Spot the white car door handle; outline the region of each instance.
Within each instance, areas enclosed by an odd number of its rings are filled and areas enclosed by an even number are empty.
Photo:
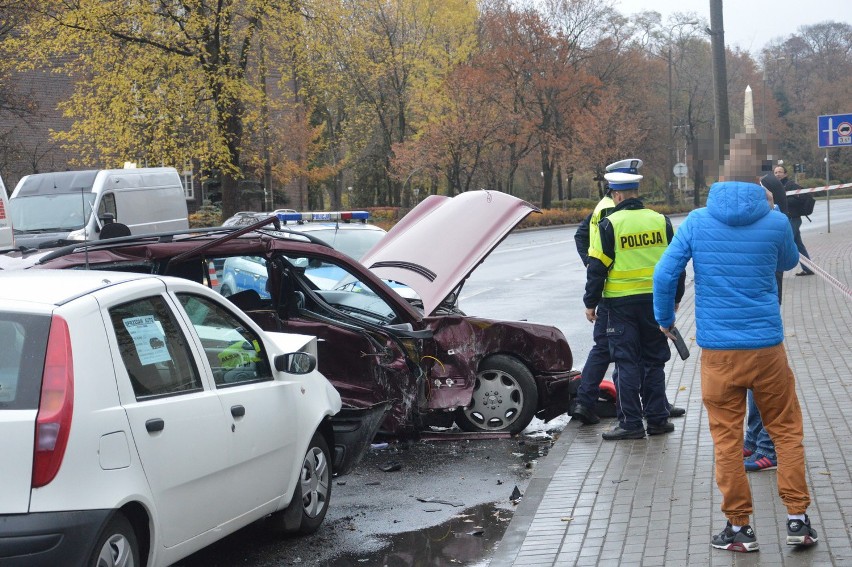
[[[230,410],[233,417],[243,417],[245,414],[245,410],[244,406],[240,405],[234,405],[236,406],[232,406]]]
[[[151,433],[162,431],[164,428],[164,420],[160,418],[154,418],[146,421],[145,424],[147,431]]]

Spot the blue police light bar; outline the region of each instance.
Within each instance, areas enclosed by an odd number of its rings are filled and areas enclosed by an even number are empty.
[[[299,222],[297,223],[324,221],[343,221],[348,222],[352,220],[359,220],[365,223],[369,216],[369,211],[338,211],[336,212],[283,212],[277,213],[278,219],[283,222]]]

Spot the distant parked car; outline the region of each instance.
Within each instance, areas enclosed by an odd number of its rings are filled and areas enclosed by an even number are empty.
[[[221,259],[263,259],[268,299],[251,289],[228,297],[266,330],[280,330],[317,336],[322,371],[338,389],[346,406],[366,408],[378,403],[394,404],[383,426],[391,433],[408,433],[432,425],[456,423],[467,431],[519,433],[537,416],[547,421],[565,412],[578,386],[571,350],[562,332],[554,326],[523,321],[500,321],[467,315],[458,308],[458,298],[469,275],[520,221],[538,209],[519,199],[496,191],[471,191],[452,198],[431,195],[403,218],[359,262],[319,241],[303,242],[292,232],[286,239],[277,231],[255,226],[167,238],[141,237],[127,241],[68,248],[43,256],[35,268],[117,269],[179,275],[210,285],[207,265]],[[330,289],[316,284],[308,268],[325,264],[344,274]],[[614,386],[604,382],[603,414],[613,414]],[[388,286],[387,281],[404,283],[417,297],[405,298]]]
[[[312,532],[321,525],[330,502],[334,464],[363,453],[377,426],[357,444],[348,445],[333,423],[341,409],[340,395],[316,368],[317,344],[315,337],[264,331],[216,292],[186,279],[104,271],[17,270],[0,273],[0,453],[3,461],[0,488],[0,565],[83,565],[90,567],[109,565],[166,566],[267,515],[272,525],[286,531]]]

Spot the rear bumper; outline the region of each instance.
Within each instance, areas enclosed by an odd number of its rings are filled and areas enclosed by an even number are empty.
[[[81,566],[86,563],[101,529],[113,510],[86,510],[82,511],[54,512],[7,515],[0,515],[0,565],[7,567],[39,567],[47,565]]]

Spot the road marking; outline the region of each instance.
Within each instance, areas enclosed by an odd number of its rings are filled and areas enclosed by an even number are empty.
[[[495,289],[494,287],[489,287],[472,293],[461,296],[459,300],[460,301],[468,299]]]
[[[520,251],[524,251],[534,249],[538,249],[546,246],[550,246],[559,245],[561,246],[574,240],[564,240],[552,242],[542,243],[529,246],[520,247],[504,248],[497,247],[492,254],[505,253]]]
[[[538,274],[538,272],[534,272],[536,273],[532,273],[521,276],[513,279],[512,281],[520,281],[526,279],[532,278]]]

